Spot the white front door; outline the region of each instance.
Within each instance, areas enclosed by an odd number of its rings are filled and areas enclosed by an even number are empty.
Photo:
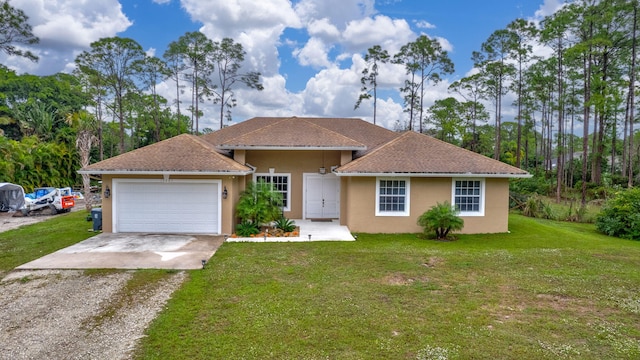
[[[339,218],[340,198],[340,181],[338,177],[333,174],[327,174],[323,175],[317,174],[304,174],[305,204],[305,214],[304,218],[308,219],[321,218]]]

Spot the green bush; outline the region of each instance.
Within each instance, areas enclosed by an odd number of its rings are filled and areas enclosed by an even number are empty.
[[[295,230],[296,226],[294,221],[286,218],[284,217],[280,217],[282,218],[277,219],[274,224],[275,228],[280,229],[285,232],[290,232]]]
[[[241,193],[237,206],[236,214],[240,218],[242,222],[248,221],[254,224],[258,227],[274,221],[282,216],[282,207],[283,203],[282,194],[274,189],[272,184],[261,181],[248,183],[246,190]]]
[[[464,225],[464,220],[458,216],[458,212],[449,202],[445,201],[444,203],[438,203],[419,217],[417,223],[423,227],[425,234],[434,231],[437,239],[446,239],[450,231],[454,231],[461,230]]]
[[[610,236],[614,236],[629,239],[640,240],[640,188],[631,188],[631,189],[620,191],[612,198],[606,202],[600,214],[597,216],[595,225],[598,230]]]

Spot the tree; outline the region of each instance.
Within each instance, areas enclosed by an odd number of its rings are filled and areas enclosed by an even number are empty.
[[[463,142],[462,146],[476,152],[478,152],[479,137],[477,129],[477,125],[478,121],[487,122],[489,115],[484,106],[480,101],[487,98],[487,90],[481,74],[477,73],[463,78],[451,84],[448,90],[456,92],[463,97],[466,101],[464,106],[466,111],[466,117],[467,121],[471,127],[471,141]]]
[[[167,64],[157,57],[145,57],[144,59],[135,63],[134,68],[148,91],[150,92],[153,104],[152,114],[154,122],[154,142],[157,142],[161,140],[160,133],[161,133],[160,112],[160,102],[156,87],[158,83],[165,79],[166,77],[171,76],[171,73],[167,66]]]
[[[31,26],[28,23],[28,18],[22,10],[12,7],[6,0],[0,4],[0,50],[11,56],[21,56],[35,62],[38,62],[38,57],[31,52],[19,49],[14,44],[32,45],[38,43],[39,39],[33,35]]]
[[[516,19],[507,26],[507,30],[514,34],[514,42],[510,52],[511,57],[517,61],[517,77],[515,83],[514,82],[517,95],[517,115],[518,131],[517,136],[516,167],[521,167],[521,150],[522,128],[523,113],[522,109],[523,101],[523,67],[528,63],[532,49],[531,41],[537,33],[537,31],[534,24],[523,19]]]
[[[81,168],[87,167],[90,163],[90,155],[93,144],[97,141],[97,137],[95,135],[98,127],[97,122],[94,116],[86,111],[85,110],[74,113],[67,114],[66,121],[76,133],[76,140],[75,145],[79,155]],[[87,194],[85,198],[86,202],[85,205],[87,210],[90,211],[92,207],[92,199],[88,194],[90,194],[90,178],[89,174],[82,174],[83,188],[84,194]]]
[[[499,160],[501,152],[500,146],[501,142],[500,136],[502,116],[501,112],[502,108],[502,98],[506,91],[506,84],[513,76],[515,72],[515,68],[513,64],[507,62],[509,53],[516,41],[515,34],[505,29],[494,31],[489,37],[481,46],[481,52],[475,52],[471,55],[475,65],[480,71],[481,76],[485,79],[486,85],[495,107],[495,127],[496,133],[494,149],[494,159]]]
[[[91,44],[91,50],[82,52],[76,59],[76,63],[78,67],[83,73],[94,76],[98,76],[100,79],[109,90],[114,100],[112,110],[119,123],[119,153],[125,153],[125,100],[128,93],[135,90],[135,80],[134,82],[135,69],[134,64],[138,61],[144,59],[145,55],[141,45],[134,40],[128,38],[112,37],[101,39]]]
[[[373,123],[376,124],[377,110],[377,95],[379,68],[379,64],[389,63],[390,57],[387,51],[382,49],[378,44],[368,49],[364,59],[368,65],[362,70],[361,86],[361,92],[355,105],[354,110],[358,108],[363,100],[367,100],[373,98]]]
[[[45,141],[50,141],[53,137],[56,120],[56,111],[49,106],[37,100],[18,104],[13,110],[14,117],[18,121],[24,136],[30,136],[35,135],[39,139]]]
[[[455,144],[459,144],[459,139],[461,139],[464,127],[464,122],[465,110],[463,104],[454,98],[452,97],[440,100],[436,100],[432,106],[428,110],[427,122],[435,126],[436,134],[437,138],[444,141]]]
[[[177,134],[181,134],[181,127],[180,123],[181,115],[180,105],[181,103],[180,96],[182,92],[182,86],[180,82],[183,72],[186,68],[185,59],[186,54],[182,49],[179,42],[174,41],[169,44],[163,56],[167,65],[167,69],[169,76],[176,84],[176,98],[175,102],[177,111]]]
[[[188,32],[183,35],[176,41],[170,44],[165,57],[169,57],[172,61],[172,76],[175,76],[176,80],[177,91],[179,91],[179,86],[177,79],[181,70],[188,71],[185,76],[192,86],[192,99],[190,108],[192,115],[192,126],[195,126],[195,134],[199,133],[199,119],[202,115],[198,105],[203,99],[203,95],[207,93],[206,84],[206,80],[214,70],[213,62],[210,61],[214,50],[214,43],[202,33],[198,31],[194,32]],[[186,66],[178,65],[180,60],[186,61]]]
[[[441,74],[451,74],[455,70],[452,62],[437,40],[431,39],[424,35],[420,35],[415,41],[405,45],[400,49],[399,53],[394,56],[394,63],[403,64],[410,79],[405,80],[405,86],[400,89],[405,95],[405,102],[408,107],[407,111],[410,113],[409,127],[411,131],[413,124],[414,112],[418,111],[419,117],[419,132],[422,132],[422,125],[424,108],[423,107],[424,102],[425,86],[428,82],[439,83]]]
[[[446,239],[448,235],[451,231],[456,231],[461,230],[464,226],[464,220],[458,216],[458,212],[447,200],[443,203],[438,203],[419,217],[417,221],[418,225],[423,227],[425,234],[434,231],[437,239]]]
[[[236,101],[234,91],[234,86],[238,83],[245,85],[246,87],[260,91],[264,89],[260,81],[260,72],[251,71],[244,73],[239,72],[246,53],[240,43],[235,43],[231,38],[225,38],[219,42],[215,42],[211,56],[212,61],[217,70],[217,75],[213,81],[213,85],[210,89],[211,94],[213,95],[214,103],[220,105],[219,112],[220,129],[224,128],[225,108],[227,121],[231,121],[231,109],[236,106]]]

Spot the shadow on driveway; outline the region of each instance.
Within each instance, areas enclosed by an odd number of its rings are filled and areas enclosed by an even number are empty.
[[[17,267],[16,270],[35,269],[167,269],[186,270],[202,268],[202,260],[208,261],[225,240],[222,236],[212,235],[187,235],[153,234],[109,233],[102,233],[76,244]]]

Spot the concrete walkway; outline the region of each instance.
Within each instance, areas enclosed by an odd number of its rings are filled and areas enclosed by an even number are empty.
[[[294,219],[295,225],[300,226],[300,236],[296,237],[268,237],[265,239],[264,237],[258,238],[229,238],[225,241],[232,242],[297,242],[320,241],[355,241],[355,239],[351,233],[347,226],[340,225],[338,220],[324,221],[318,221]]]

